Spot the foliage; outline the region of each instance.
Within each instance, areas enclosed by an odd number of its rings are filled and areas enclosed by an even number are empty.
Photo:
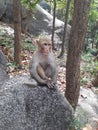
[[[35,1],[31,0],[21,0],[21,3],[26,7],[29,9],[34,9],[34,8],[36,5],[40,0],[33,0]]]
[[[8,49],[9,47],[9,49],[12,48],[13,48],[14,44],[13,38],[8,35],[3,35],[1,28],[0,31],[0,46],[1,46]],[[31,51],[31,52],[35,50],[35,46],[33,45],[31,40],[28,40],[27,38],[23,38],[25,39],[22,39],[22,44],[21,42],[22,50],[26,50]]]
[[[12,42],[11,37],[7,36],[3,36],[2,31],[1,29],[0,31],[0,45],[4,47],[9,48],[13,47],[13,40]]]
[[[90,20],[91,22],[95,22],[98,21],[98,1],[97,0],[93,0],[92,4],[91,5],[90,16]]]
[[[35,46],[30,43],[28,43],[24,41],[23,41],[21,45],[23,50],[27,50],[31,52],[32,52],[37,48]]]
[[[65,8],[67,3],[67,1],[65,0],[57,0],[57,8],[60,9]]]
[[[94,56],[93,58],[89,52],[88,54],[86,54],[82,55],[82,59],[85,59],[83,60],[87,62],[86,65],[85,67],[84,65],[85,71],[90,72],[92,75],[96,75],[96,73],[98,70],[98,61],[94,61]]]
[[[57,7],[56,11],[56,15],[58,18],[59,19],[63,21],[64,21],[65,11],[66,13],[67,0],[56,0],[56,9]],[[73,7],[74,7],[73,4],[74,0],[71,0],[71,7],[69,13],[69,19],[70,17],[69,21],[73,20],[72,19]],[[52,11],[54,6],[53,5],[53,0],[45,0],[51,7]],[[71,23],[71,22],[70,21],[70,23]]]
[[[74,117],[69,130],[82,130],[82,128],[86,125],[87,121],[85,117],[85,115],[82,109],[81,109],[77,110],[77,111]]]
[[[66,12],[67,0],[61,1],[63,0],[57,0],[57,7],[58,13],[62,13],[60,14],[61,16],[61,20],[63,20],[63,22],[65,18],[64,17]],[[72,16],[74,7],[74,0],[71,0],[70,4],[69,15],[68,23],[71,24],[72,20]]]
[[[96,75],[98,71],[98,61],[94,61],[94,56],[93,56],[89,53],[85,54],[83,54],[82,57],[83,63],[81,63],[81,81],[80,79],[81,85],[83,85],[91,81]]]
[[[6,33],[7,34],[3,33],[2,29],[0,29],[0,47],[6,56],[9,62],[8,67],[9,65],[9,69],[11,72],[15,70],[13,69],[17,69],[18,67],[14,61],[14,51],[13,47],[14,49],[14,44],[13,37]],[[26,58],[29,57],[28,60],[30,57],[29,55],[28,57],[28,52],[32,54],[36,48],[35,49],[35,45],[32,44],[32,41],[30,37],[25,37],[23,34],[22,38],[21,47],[22,51],[21,56],[22,61],[24,59],[28,59]],[[25,60],[24,60],[25,62],[25,64],[27,64]]]
[[[98,41],[98,1],[97,0],[93,0],[91,6],[89,17],[88,29],[87,34],[88,32],[88,39],[91,39],[92,44],[93,43],[97,43]]]
[[[14,70],[14,69],[18,69],[18,64],[17,66],[16,62],[12,61],[14,62],[8,63],[9,68],[11,68],[11,70],[15,71]]]

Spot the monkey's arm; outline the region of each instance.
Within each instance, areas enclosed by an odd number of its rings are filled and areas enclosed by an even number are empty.
[[[48,66],[50,67],[47,67],[46,74],[47,77],[51,77],[50,78],[55,84],[57,81],[57,79],[58,69],[56,64],[52,62],[49,63],[52,63]]]
[[[35,79],[39,84],[44,85],[46,84],[46,80],[42,79],[41,78],[38,74],[37,69],[38,68],[33,67],[31,68],[30,69],[30,73],[31,77]]]
[[[51,78],[55,84],[57,81],[57,79],[58,71],[56,66],[54,69],[53,67],[53,72],[51,73],[53,73]]]

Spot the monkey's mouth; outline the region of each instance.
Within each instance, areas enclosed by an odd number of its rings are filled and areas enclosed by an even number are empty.
[[[49,51],[42,51],[42,54],[46,56],[49,55]]]
[[[48,53],[46,52],[41,53],[45,56],[48,56]]]

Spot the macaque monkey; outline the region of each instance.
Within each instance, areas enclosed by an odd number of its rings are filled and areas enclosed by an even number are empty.
[[[57,81],[57,67],[54,55],[52,51],[52,45],[51,40],[46,37],[42,38],[38,39],[40,40],[36,40],[37,46],[38,44],[38,49],[35,53],[34,55],[33,53],[33,57],[29,65],[30,74],[32,78],[34,78],[37,82],[38,84],[42,85],[46,85],[50,88],[54,88]]]

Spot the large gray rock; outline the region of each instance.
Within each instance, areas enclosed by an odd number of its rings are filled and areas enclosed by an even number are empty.
[[[80,91],[79,101],[78,103],[77,110],[78,116],[80,113],[80,116],[77,117],[81,119],[79,119],[83,124],[84,120],[85,122],[90,124],[91,125],[93,129],[98,129],[98,93],[93,92],[91,89],[92,88],[82,88],[81,86]],[[80,118],[81,116],[82,114],[82,118]]]
[[[1,86],[4,82],[5,81],[8,79],[7,70],[7,65],[8,61],[7,61],[6,57],[0,49],[0,88]]]
[[[4,69],[0,68],[0,89],[3,84],[8,78],[8,77],[7,73]]]
[[[70,124],[72,119],[72,108],[66,99],[58,90],[54,91],[49,89],[46,87],[35,86],[35,82],[34,85],[32,85],[33,81],[26,76],[18,76],[6,82],[2,87],[0,91],[0,130],[68,130]]]
[[[7,68],[7,64],[8,62],[6,57],[0,49],[0,68],[3,68],[5,71]]]

